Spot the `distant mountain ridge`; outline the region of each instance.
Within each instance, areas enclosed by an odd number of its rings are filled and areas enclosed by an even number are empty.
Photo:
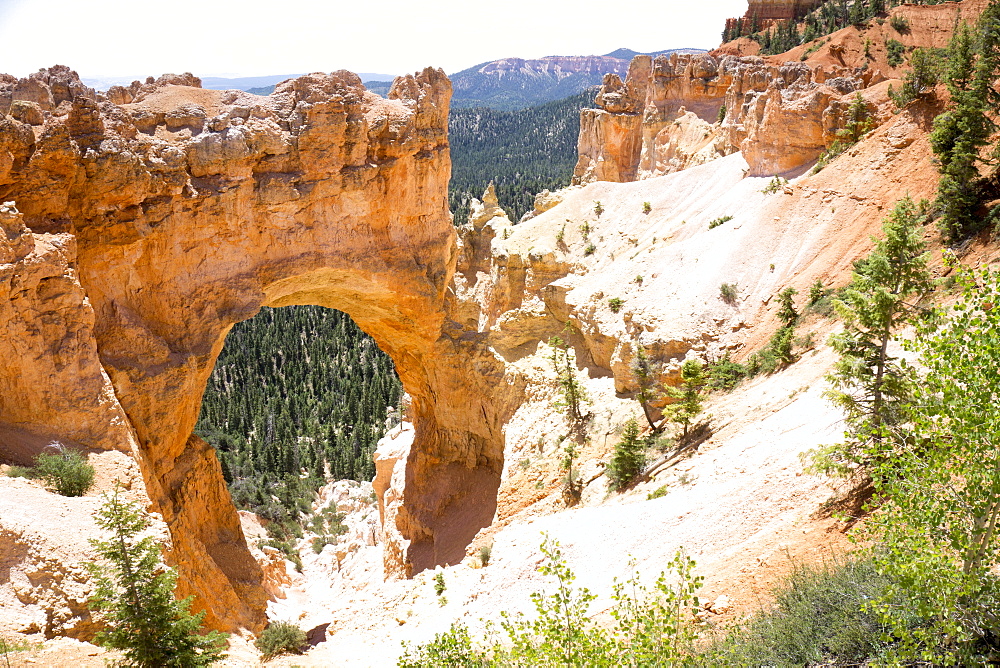
[[[614,73],[624,78],[632,58],[641,53],[622,47],[608,54],[584,56],[549,56],[537,59],[507,58],[486,62],[450,75],[453,86],[452,104],[456,109],[481,106],[501,110],[516,110],[572,96],[592,86],[599,85],[605,73]],[[646,55],[680,53],[703,53],[704,49],[682,48],[650,52]]]
[[[233,89],[260,93],[259,91],[269,88],[273,90],[274,86],[282,81],[300,76],[305,73],[269,75],[230,78],[222,77],[201,77],[202,87],[206,89],[225,90]],[[103,91],[114,85],[128,86],[133,80],[146,81],[146,76],[114,76],[112,77],[81,77],[82,81],[87,85],[99,90]],[[363,81],[382,81],[391,82],[396,75],[375,73],[357,73]]]

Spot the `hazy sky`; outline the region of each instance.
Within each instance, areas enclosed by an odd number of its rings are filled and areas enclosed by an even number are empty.
[[[189,71],[201,76],[244,76],[349,69],[355,71],[398,74],[436,65],[451,73],[482,62],[508,56],[583,55],[605,53],[624,46],[638,51],[683,47],[713,47],[719,44],[725,18],[745,13],[747,0],[507,0],[500,2],[446,2],[442,0],[325,1],[275,0],[170,0],[163,2],[137,0],[0,0],[0,71],[20,76],[54,64],[66,64],[84,76],[145,75]]]

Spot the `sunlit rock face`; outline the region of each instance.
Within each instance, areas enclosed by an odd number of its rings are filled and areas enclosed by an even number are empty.
[[[0,387],[5,388],[0,416],[0,447],[25,459],[43,440],[62,439],[84,448],[136,451],[152,505],[169,526],[182,595],[195,593],[211,627],[262,629],[266,597],[260,569],[251,557],[212,449],[192,433],[205,385],[230,327],[266,306],[313,304],[344,310],[391,355],[413,404],[414,443],[406,455],[405,484],[385,510],[388,572],[399,575],[462,558],[468,541],[493,518],[502,462],[503,407],[489,399],[491,358],[451,320],[448,290],[456,260],[455,232],[446,206],[450,164],[446,131],[451,85],[440,69],[396,79],[386,100],[366,91],[358,77],[346,71],[308,75],[280,84],[269,98],[236,91],[205,91],[192,75],[170,75],[99,94],[83,85],[69,68],[57,67],[23,79],[0,75],[0,145],[0,202],[10,202],[0,216],[0,328],[21,347],[0,362]]]
[[[845,110],[856,93],[884,79],[880,72],[794,62],[778,66],[756,57],[673,54],[669,56],[635,56],[624,83],[615,75],[608,75],[595,101],[597,108],[582,110],[574,184],[598,181],[628,182],[683,170],[741,150],[750,167],[750,175],[759,176],[786,173],[813,162],[831,144],[846,121]]]

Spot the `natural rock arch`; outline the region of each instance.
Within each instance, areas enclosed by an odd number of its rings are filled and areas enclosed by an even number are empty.
[[[386,100],[365,91],[359,79],[349,72],[306,76],[280,84],[270,97],[201,89],[190,74],[112,89],[105,100],[80,84],[75,74],[59,66],[26,80],[0,79],[0,132],[0,201],[14,201],[20,213],[7,209],[3,222],[8,239],[36,239],[11,251],[15,269],[45,260],[52,269],[33,284],[33,298],[45,300],[45,282],[60,273],[73,303],[53,335],[31,325],[37,311],[9,309],[44,346],[54,337],[72,343],[71,363],[45,367],[45,382],[58,390],[42,395],[17,378],[31,378],[30,360],[8,360],[0,370],[19,391],[0,417],[0,429],[40,437],[60,437],[86,447],[136,450],[151,501],[170,529],[183,594],[196,593],[211,626],[262,628],[265,599],[260,570],[250,555],[211,448],[192,433],[207,380],[230,327],[266,306],[313,304],[344,310],[390,355],[412,400],[416,439],[407,461],[403,503],[386,509],[388,570],[403,574],[461,558],[470,539],[494,517],[502,460],[501,428],[511,407],[489,401],[489,386],[497,381],[497,363],[477,340],[449,317],[455,301],[448,291],[456,260],[455,234],[447,207],[448,155],[447,116],[451,85],[439,69],[397,79]]]

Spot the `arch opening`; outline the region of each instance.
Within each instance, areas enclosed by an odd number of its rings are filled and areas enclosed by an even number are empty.
[[[400,421],[401,384],[391,358],[342,311],[315,306],[291,306],[279,308],[264,307],[256,316],[233,326],[208,381],[194,432],[215,448],[234,506],[265,518],[274,546],[292,549],[289,543],[319,488],[327,482],[338,480],[372,481],[375,474],[373,455],[378,440]]]

